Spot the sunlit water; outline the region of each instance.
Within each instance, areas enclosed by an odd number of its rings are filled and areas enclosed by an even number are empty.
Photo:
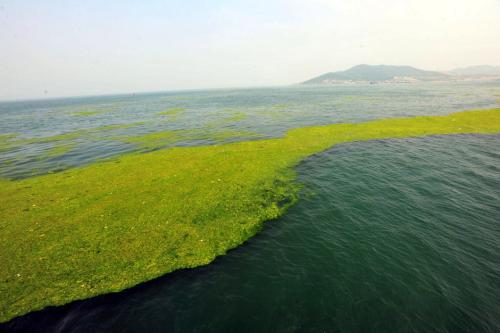
[[[176,272],[126,291],[45,310],[16,319],[0,328],[7,331],[60,332],[400,332],[500,332],[500,135],[454,135],[364,142],[344,144],[309,158],[298,166],[299,181],[304,186],[298,203],[280,219],[266,223],[263,231],[243,245],[205,267]],[[261,132],[270,135],[298,124],[317,124],[335,121],[356,121],[373,118],[406,115],[448,113],[455,110],[486,106],[494,102],[486,92],[491,86],[474,86],[466,91],[478,91],[468,103],[445,101],[443,91],[459,95],[465,91],[464,87],[438,86],[434,103],[417,100],[418,86],[384,86],[368,92],[381,99],[380,104],[373,107],[373,113],[360,108],[363,103],[353,101],[352,112],[331,110],[330,114],[302,111],[281,121],[263,121]],[[278,94],[307,105],[293,94],[311,95],[309,99],[320,99],[311,88],[262,90],[262,100]],[[362,89],[358,87],[320,88],[318,95],[335,95],[337,89]],[[256,103],[258,90],[234,92],[245,95]],[[249,127],[259,129],[258,120],[245,118]],[[405,96],[409,99],[407,108],[403,106]],[[384,97],[388,106],[383,108]]]

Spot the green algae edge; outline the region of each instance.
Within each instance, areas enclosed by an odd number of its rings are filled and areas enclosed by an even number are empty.
[[[179,115],[186,110],[185,108],[181,107],[177,107],[173,108],[169,108],[169,109],[156,113],[159,115],[163,115],[170,116],[174,117]]]
[[[379,120],[355,124],[341,124],[293,129],[284,138],[241,142],[211,146],[173,148],[141,154],[128,154],[115,159],[57,173],[16,181],[0,180],[0,305],[0,322],[47,306],[64,304],[71,301],[125,289],[175,270],[208,264],[218,256],[239,245],[259,231],[264,221],[276,218],[295,202],[298,188],[294,181],[296,177],[293,167],[304,158],[340,143],[375,139],[424,136],[441,134],[500,133],[500,109],[456,113],[451,115]]]
[[[215,129],[207,127],[205,128],[199,128],[179,130],[169,130],[144,134],[136,136],[124,136],[111,138],[114,140],[136,145],[138,148],[147,150],[166,147],[169,145],[182,141],[190,141],[203,140],[217,143],[218,142],[231,139],[245,139],[247,140],[262,137],[262,135],[254,132],[244,130],[222,129]]]

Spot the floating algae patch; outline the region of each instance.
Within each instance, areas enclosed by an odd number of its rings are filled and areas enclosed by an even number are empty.
[[[54,142],[50,142],[32,143],[13,147],[5,152],[0,157],[0,173],[12,179],[17,179],[61,170],[64,163],[61,164],[60,157],[72,151],[80,142],[76,141],[58,141]],[[26,165],[35,165],[30,168],[25,168]]]
[[[107,125],[81,130],[50,136],[29,138],[22,138],[16,139],[17,135],[15,134],[0,135],[0,152],[18,148],[28,145],[34,144],[53,143],[67,141],[69,142],[77,139],[84,138],[102,139],[104,138],[103,134],[118,129],[126,129],[144,124],[144,122],[136,122],[128,124],[117,124]]]
[[[179,141],[183,139],[182,138],[178,130],[167,130],[169,131],[164,131],[145,134],[137,136],[128,136],[116,137],[113,139],[120,141],[131,144],[134,144],[142,148],[149,149],[164,147]]]
[[[124,124],[117,124],[105,125],[94,128],[89,130],[89,132],[97,132],[110,131],[120,129],[126,129],[142,125],[143,125],[147,122],[139,121],[141,122],[136,122]]]
[[[32,144],[49,143],[63,141],[73,140],[81,137],[90,131],[87,130],[81,130],[50,136],[40,137],[26,138],[22,138],[10,141],[12,145],[17,146],[27,145]]]
[[[493,98],[500,97],[500,93],[493,93],[493,95],[491,96],[495,97]],[[498,104],[500,104],[500,99],[496,99],[495,103]]]
[[[70,143],[61,144],[57,144],[53,146],[39,155],[37,157],[38,160],[49,159],[61,156],[71,151],[77,144],[76,142],[68,142]]]
[[[328,102],[333,106],[339,106],[351,104],[355,102],[366,103],[375,101],[374,97],[363,95],[342,95],[344,96],[339,96],[335,99]]]
[[[218,128],[226,126],[229,124],[233,124],[241,121],[246,119],[248,116],[247,114],[243,112],[230,109],[226,109],[221,112],[224,116],[209,121],[205,124],[205,128],[210,129]]]
[[[15,140],[12,139],[15,139],[17,136],[17,134],[13,133],[10,133],[6,134],[0,134],[0,152],[6,151],[12,149],[15,145]]]
[[[181,134],[183,141],[190,142],[197,141],[201,141],[207,144],[216,144],[225,143],[233,141],[238,141],[252,139],[263,138],[263,135],[252,131],[242,130],[237,130],[226,128],[221,129],[219,128],[212,129],[208,128],[203,128],[199,129],[182,130]]]
[[[272,106],[264,108],[260,108],[254,111],[257,115],[269,117],[274,120],[281,119],[288,117],[287,110],[290,109],[290,106],[286,104],[276,104]]]
[[[42,143],[47,143],[60,141],[73,140],[78,138],[84,135],[89,132],[86,130],[78,130],[80,131],[75,131],[61,134],[52,136],[23,139],[19,141],[21,144]]]
[[[4,139],[0,138],[0,152],[6,152],[23,147],[30,145],[38,144],[53,143],[64,141],[68,141],[73,140],[82,136],[85,131],[77,131],[53,136],[30,138],[19,138],[18,140],[16,135],[9,138]]]
[[[92,116],[99,115],[111,112],[116,110],[113,108],[102,108],[104,109],[86,110],[79,111],[73,112],[71,114],[72,116],[83,117],[87,117]]]
[[[114,139],[127,143],[136,145],[143,149],[147,150],[165,147],[179,142],[200,141],[206,141],[206,143],[217,143],[233,139],[239,139],[244,138],[248,139],[260,137],[262,136],[254,132],[228,129],[220,129],[200,128],[198,129],[174,130],[170,130],[150,133],[137,136],[129,136],[115,137]]]
[[[243,139],[241,138],[249,139],[262,138],[261,134],[251,131],[227,129],[207,131],[203,129],[197,129],[185,131],[185,137],[194,140],[200,140],[209,141],[213,143],[219,143],[227,140],[234,139]]]
[[[77,116],[81,117],[97,115],[101,113],[101,111],[78,111],[80,112],[76,112],[72,113],[73,116]]]
[[[346,102],[350,102],[355,100],[363,98],[361,97],[363,96],[351,95],[347,95],[343,96],[342,100]]]
[[[19,135],[15,133],[7,133],[5,134],[0,134],[0,142],[2,142],[13,139],[14,138]]]
[[[238,122],[244,120],[248,117],[246,113],[239,111],[234,111],[230,113],[230,115],[224,118],[223,117],[224,122],[229,123]]]
[[[205,265],[257,233],[264,221],[278,217],[296,200],[297,187],[293,166],[306,157],[340,143],[376,139],[444,134],[479,133],[500,133],[500,109],[484,111],[464,112],[442,116],[390,119],[354,124],[338,124],[290,130],[283,138],[251,141],[219,145],[175,148],[140,154],[130,154],[111,160],[61,172],[17,181],[0,180],[0,311],[0,322],[31,311],[109,292],[118,291],[178,269]]]
[[[171,108],[164,111],[158,112],[159,115],[168,116],[169,116],[172,118],[176,118],[187,109],[181,107],[177,107],[175,108]]]
[[[289,107],[289,105],[287,104],[275,104],[271,106],[271,108],[281,110],[283,110]]]

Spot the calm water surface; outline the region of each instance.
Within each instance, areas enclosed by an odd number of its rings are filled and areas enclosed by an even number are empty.
[[[128,290],[30,314],[0,326],[0,330],[44,332],[402,332],[500,332],[500,135],[455,135],[421,138],[385,140],[344,144],[309,158],[297,167],[300,182],[304,185],[299,202],[280,219],[266,223],[261,233],[206,267],[176,272]],[[491,105],[491,86],[476,86],[466,91],[478,91],[469,99],[445,99],[446,93],[460,95],[466,90],[461,86],[406,86],[402,87],[376,86],[374,91],[363,92],[381,104],[361,102],[359,96],[346,103],[353,110],[330,108],[331,113],[296,109],[294,116],[265,121],[247,117],[230,126],[246,126],[266,136],[301,123],[315,124],[336,121],[357,121],[380,117],[441,113]],[[321,88],[316,94],[311,88],[266,90],[261,99],[282,96],[262,105],[282,102],[283,94],[298,104],[306,105],[305,95],[314,100],[359,87]],[[235,91],[257,104],[258,91]],[[436,95],[431,103],[421,96]],[[404,107],[404,98],[408,98],[408,106]],[[200,105],[213,100],[208,97]]]

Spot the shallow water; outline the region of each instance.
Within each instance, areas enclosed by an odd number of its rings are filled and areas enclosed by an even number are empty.
[[[205,267],[177,272],[126,291],[50,309],[13,320],[4,329],[13,331],[64,332],[286,332],[294,331],[327,332],[499,332],[500,325],[500,135],[459,135],[373,141],[344,144],[309,158],[298,166],[299,180],[304,186],[299,202],[280,219],[266,223],[263,231],[243,245]]]
[[[240,140],[280,136],[286,130],[291,128],[340,122],[357,122],[380,118],[444,114],[469,109],[495,107],[500,94],[500,82],[478,83],[442,83],[316,86],[297,86],[274,88],[171,92],[163,93],[62,99],[53,100],[0,103],[0,178],[20,178],[63,170],[127,152],[160,148],[171,146],[210,144]],[[157,132],[182,130],[182,137],[158,142],[146,147],[130,142],[129,138]]]

